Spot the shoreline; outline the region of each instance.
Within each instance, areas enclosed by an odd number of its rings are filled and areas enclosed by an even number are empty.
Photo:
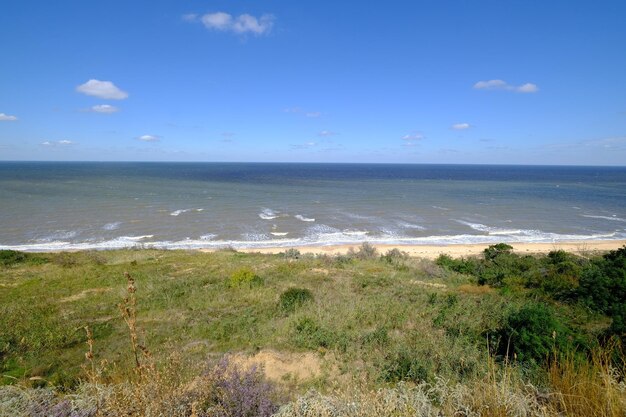
[[[548,243],[525,243],[505,242],[513,247],[513,252],[519,254],[546,254],[551,251],[560,250],[585,256],[618,249],[626,245],[626,240],[607,240],[591,241],[585,240],[583,241],[567,241]],[[484,249],[488,247],[489,243],[479,244],[422,245],[371,244],[381,255],[395,248],[408,254],[412,257],[428,259],[435,259],[442,254],[446,254],[452,257],[463,257],[481,255]],[[303,254],[316,254],[337,255],[346,254],[351,249],[357,250],[361,244],[344,244],[340,245],[274,247],[264,248],[238,248],[237,252],[250,253],[277,254],[294,248]],[[201,252],[214,252],[224,249],[214,249],[197,249]]]

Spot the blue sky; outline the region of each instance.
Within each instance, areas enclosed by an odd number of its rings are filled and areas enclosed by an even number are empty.
[[[626,1],[612,1],[434,1],[398,1],[394,2],[239,0],[209,1],[5,1],[0,17],[0,160],[252,161],[565,164],[626,165]]]

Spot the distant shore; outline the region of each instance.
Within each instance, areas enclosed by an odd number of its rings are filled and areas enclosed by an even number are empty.
[[[513,248],[514,252],[520,254],[544,254],[556,250],[561,250],[582,255],[587,255],[614,250],[626,245],[626,240],[603,240],[601,241],[577,241],[546,243],[509,243]],[[396,248],[414,257],[430,259],[435,259],[443,253],[453,257],[462,257],[480,255],[489,244],[483,243],[481,244],[422,245],[405,245],[371,244],[377,249],[379,253],[383,254],[391,249]],[[275,254],[291,249],[296,249],[304,254],[326,254],[331,255],[346,254],[351,248],[358,250],[359,244],[351,245],[307,246],[237,249],[241,252]],[[202,252],[212,252],[217,249],[201,249]]]

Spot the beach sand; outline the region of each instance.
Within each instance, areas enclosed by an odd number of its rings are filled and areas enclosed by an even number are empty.
[[[544,254],[556,250],[561,250],[586,256],[617,249],[626,245],[626,240],[612,240],[608,241],[581,241],[546,243],[509,243],[513,248],[514,252],[520,254]],[[463,244],[441,245],[393,245],[371,244],[382,254],[393,248],[397,248],[413,257],[435,259],[443,253],[454,257],[463,257],[480,255],[489,244]],[[276,254],[291,249],[297,249],[303,254],[309,253],[334,255],[347,253],[351,247],[358,251],[359,244],[354,245],[308,246],[296,246],[289,248],[281,247],[271,248],[239,249],[239,252]],[[214,251],[213,249],[203,249],[202,251],[209,252]]]

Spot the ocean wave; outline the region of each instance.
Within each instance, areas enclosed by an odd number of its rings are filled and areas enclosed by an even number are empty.
[[[50,242],[67,239],[73,239],[78,235],[78,231],[57,230],[49,235],[41,238],[36,239],[37,242],[45,243]]]
[[[261,213],[257,215],[262,219],[266,220],[270,220],[275,219],[279,217],[279,214],[273,210],[272,209],[264,208]]]
[[[35,252],[73,250],[96,250],[119,249],[138,247],[161,249],[217,249],[227,247],[246,249],[277,247],[349,245],[367,242],[374,244],[406,245],[494,244],[502,242],[511,243],[553,243],[569,241],[618,240],[626,239],[626,232],[601,233],[586,235],[562,234],[537,231],[533,233],[512,235],[481,235],[469,234],[447,235],[438,235],[419,237],[409,237],[385,234],[376,235],[368,234],[348,234],[344,232],[327,226],[329,231],[310,234],[301,238],[272,238],[265,234],[256,234],[252,233],[242,235],[243,240],[230,240],[194,239],[188,238],[177,241],[149,241],[154,235],[130,236],[122,236],[111,240],[75,242],[63,241],[40,242],[12,245],[0,244],[0,249],[5,249]]]
[[[219,235],[210,233],[205,235],[200,236],[200,239],[203,240],[212,240],[214,239]]]
[[[179,216],[181,214],[192,211],[194,209],[178,209],[180,210],[176,210],[170,213],[171,216]]]
[[[420,225],[412,223],[402,221],[397,223],[399,227],[406,229],[425,230],[426,230],[426,228]]]
[[[461,220],[454,220],[457,222],[465,225],[475,230],[488,233],[490,235],[497,235],[495,236],[504,235],[513,235],[526,234],[530,235],[538,232],[534,230],[510,229],[506,229],[495,227],[487,226],[483,224],[478,223],[474,223]]]
[[[288,232],[271,232],[270,231],[271,235],[276,236],[284,236],[288,235]]]
[[[294,216],[295,218],[304,222],[315,222],[315,218],[308,218],[302,215],[299,214]]]
[[[346,229],[345,229],[341,232],[345,235],[348,236],[364,236],[368,234],[370,232],[366,231],[354,230]]]
[[[582,217],[590,218],[601,219],[612,221],[622,222],[626,222],[626,219],[621,218],[616,216],[616,215],[611,216],[593,215],[589,215],[583,214]]]
[[[121,222],[111,222],[113,223],[108,223],[103,226],[102,229],[104,230],[111,231],[119,229]]]

